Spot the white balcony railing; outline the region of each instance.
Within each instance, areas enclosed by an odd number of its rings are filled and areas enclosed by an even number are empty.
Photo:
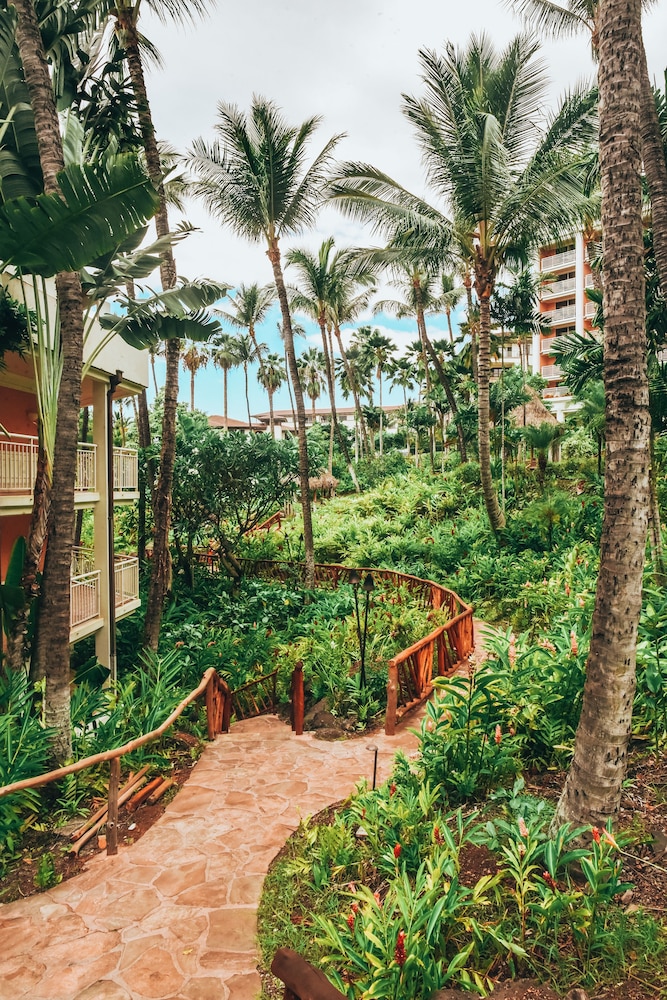
[[[542,299],[552,298],[572,292],[576,290],[576,278],[572,277],[547,284],[542,287]]]
[[[550,321],[553,327],[576,319],[576,305],[569,305],[558,309],[552,310],[545,314]]]
[[[136,492],[138,488],[138,453],[136,449],[122,448],[113,448],[113,486],[114,492]]]
[[[31,436],[12,434],[8,437],[0,434],[0,494],[32,495],[37,467],[38,439]],[[75,488],[76,492],[91,492],[96,490],[95,462],[96,445],[79,442],[77,449],[77,466]]]
[[[595,316],[597,309],[597,304],[591,301],[585,303],[584,314],[585,318],[591,319]]]
[[[548,380],[554,380],[562,377],[563,373],[562,369],[559,365],[553,364],[551,365],[543,365],[541,368],[541,373],[542,377]]]
[[[594,278],[592,273],[590,273],[585,276],[585,287],[590,288],[594,287]]]
[[[70,585],[70,626],[73,628],[100,616],[100,569],[94,571],[71,576]]]
[[[94,619],[101,618],[100,597],[101,570],[94,570],[94,554],[92,549],[77,547],[73,549],[70,588],[71,609],[70,614],[70,627],[74,628]],[[138,558],[129,556],[116,556],[114,568],[116,614],[121,614],[125,606],[139,599],[139,573]]]
[[[117,556],[115,560],[114,572],[115,576],[115,604],[117,613],[127,604],[137,600],[139,596],[139,572],[138,557]]]
[[[551,348],[556,340],[556,336],[552,336],[548,337],[542,337],[541,340],[541,346],[540,344],[542,354],[551,354]]]
[[[554,271],[564,267],[576,264],[576,252],[573,248],[572,250],[563,251],[543,258],[540,263],[540,268],[542,272]]]

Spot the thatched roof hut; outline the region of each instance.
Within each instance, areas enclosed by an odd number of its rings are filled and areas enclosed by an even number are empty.
[[[540,397],[538,392],[530,386],[526,386],[525,391],[530,397],[529,401],[524,405],[518,407],[511,411],[509,415],[510,419],[514,425],[519,427],[528,426],[539,426],[543,423],[557,424],[558,420],[554,415],[546,406]]]

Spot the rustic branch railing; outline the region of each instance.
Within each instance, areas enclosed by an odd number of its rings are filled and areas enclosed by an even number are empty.
[[[297,953],[287,948],[281,948],[276,952],[271,967],[272,974],[285,984],[285,991],[283,1000],[345,1000],[345,996],[333,986],[322,972],[310,964]]]
[[[451,618],[448,622],[391,659],[388,664],[387,709],[385,720],[385,734],[394,735],[397,721],[431,695],[434,675],[445,676],[454,672],[459,664],[467,659],[474,648],[473,621],[472,607],[468,605],[453,591],[434,582],[392,570],[363,567],[356,570],[361,577],[371,572],[374,579],[389,583],[399,591],[403,586],[422,608],[447,610]],[[294,579],[295,573],[302,577],[304,570],[303,564],[284,561],[240,559],[245,573],[270,581],[283,582]],[[351,568],[336,564],[315,564],[315,586],[336,588],[348,580]],[[295,686],[299,681],[294,674],[292,681],[292,727],[296,732]],[[301,691],[304,683],[301,673]]]
[[[276,688],[278,668],[243,685],[233,691],[231,700],[234,714],[237,720],[255,717],[275,710],[276,702]]]
[[[180,703],[160,726],[148,733],[134,739],[120,747],[99,753],[43,774],[11,783],[0,787],[0,798],[25,789],[39,787],[83,770],[107,762],[111,763],[108,791],[107,855],[116,855],[117,849],[118,798],[120,775],[120,758],[162,735],[180,716],[187,706],[204,694],[206,695],[207,724],[209,740],[229,729],[229,715],[231,703],[231,690],[214,668],[210,667],[205,672],[199,685]]]

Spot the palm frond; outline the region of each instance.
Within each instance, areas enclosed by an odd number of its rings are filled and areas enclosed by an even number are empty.
[[[40,195],[35,199],[17,198],[0,208],[0,260],[4,266],[13,265],[27,272],[49,277],[60,271],[78,270],[94,259],[109,251],[152,216],[157,206],[157,193],[135,157],[129,153],[101,166],[71,166],[59,174],[58,179],[62,195]]]

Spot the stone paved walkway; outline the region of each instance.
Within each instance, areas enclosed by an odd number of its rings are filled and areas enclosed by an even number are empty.
[[[121,848],[117,857],[95,856],[85,872],[41,895],[0,906],[0,1000],[145,1000],[254,1000],[260,989],[255,946],[256,909],[268,865],[303,818],[350,794],[359,778],[372,778],[373,755],[368,746],[379,746],[378,781],[386,779],[396,749],[416,749],[416,740],[405,727],[391,739],[382,734],[340,742],[323,742],[308,734],[297,738],[274,716],[239,723],[207,747],[189,779],[160,819],[135,845]]]
[[[408,729],[420,719],[415,713],[389,738],[381,734],[340,742],[323,742],[308,734],[298,738],[274,716],[234,724],[230,733],[208,745],[189,779],[154,826],[136,844],[121,848],[117,857],[95,856],[83,873],[45,893],[0,906],[0,1000],[255,1000],[260,990],[255,943],[257,905],[267,867],[302,819],[347,796],[361,778],[372,778],[373,754],[368,747],[378,746],[378,783],[388,776],[396,750],[415,751],[418,742]],[[483,659],[483,626],[475,621],[476,659]]]

